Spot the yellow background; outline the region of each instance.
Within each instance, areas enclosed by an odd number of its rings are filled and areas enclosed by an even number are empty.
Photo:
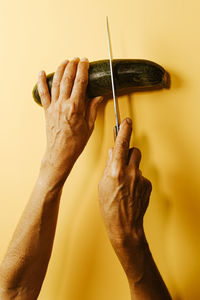
[[[0,258],[2,259],[17,222],[28,199],[38,174],[41,159],[44,153],[46,141],[43,109],[33,102],[31,93],[39,72],[42,68],[48,73],[54,71],[60,62],[66,58],[87,56],[90,61],[108,58],[105,16],[109,16],[113,54],[115,58],[139,58],[153,60],[166,68],[171,75],[172,89],[153,92],[137,93],[119,98],[120,111],[122,119],[129,116],[134,121],[134,136],[131,143],[141,149],[143,155],[141,167],[144,175],[152,181],[153,189],[151,200],[145,219],[145,229],[150,248],[161,273],[172,295],[174,300],[200,300],[199,281],[200,259],[200,158],[200,79],[199,75],[200,65],[200,2],[184,0],[144,0],[136,1],[126,0],[70,1],[58,0],[12,1],[8,0],[0,2],[0,35],[1,39],[0,56],[0,101],[0,179],[1,183],[0,196]],[[99,211],[97,193],[97,185],[107,158],[107,149],[113,145],[114,108],[111,99],[107,104],[103,104],[99,112],[94,133],[84,152],[77,162],[64,187],[53,253],[39,300],[122,300],[130,298],[126,278],[108,240]]]

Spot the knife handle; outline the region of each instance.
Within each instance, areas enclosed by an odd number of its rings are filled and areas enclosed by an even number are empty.
[[[119,126],[115,125],[113,128],[114,141],[115,141],[119,131]]]

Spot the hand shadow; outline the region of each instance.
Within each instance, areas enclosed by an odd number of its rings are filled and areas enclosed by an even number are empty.
[[[95,206],[96,196],[96,187],[87,192],[88,182],[88,178],[91,178],[91,186],[93,181],[91,174],[94,174],[101,150],[104,133],[104,113],[106,104],[110,97],[105,97],[104,101],[101,105],[98,114],[95,126],[96,128],[85,152],[83,160],[87,158],[87,168],[84,172],[84,174],[80,174],[75,170],[74,174],[77,178],[78,188],[73,191],[73,198],[75,201],[70,206],[70,214],[68,214],[60,238],[58,250],[59,250],[59,260],[56,261],[57,264],[55,277],[57,284],[57,288],[55,292],[55,282],[53,291],[57,296],[65,294],[67,298],[71,297],[72,300],[80,300],[80,295],[84,295],[83,299],[87,299],[87,295],[90,295],[90,290],[94,280],[95,282],[94,274],[99,265],[99,250],[102,246],[101,243],[105,243],[105,236],[101,229],[102,225],[101,217]],[[164,247],[165,241],[165,232],[171,208],[171,204],[167,196],[162,189],[159,177],[159,172],[151,161],[151,151],[147,136],[144,135],[140,136],[137,135],[137,127],[133,121],[134,127],[133,129],[135,145],[142,151],[142,161],[141,165],[145,172],[145,176],[151,180],[154,192],[154,213],[160,215],[158,225],[153,229],[157,242],[159,239],[159,249],[156,249],[157,253],[161,252],[164,258],[165,251]],[[83,235],[88,234],[90,237],[82,248],[78,249],[79,254],[73,255],[73,258],[77,257],[80,262],[80,274],[73,274],[73,262],[69,261],[70,255],[73,250],[73,243],[74,239],[78,239],[78,235]],[[134,121],[134,115],[133,94],[127,95],[129,104],[129,115]],[[92,228],[87,224],[87,220],[93,219]],[[173,299],[177,300],[181,300],[177,294]],[[68,198],[64,190],[63,198]],[[168,269],[168,277],[172,277]],[[83,214],[84,220],[82,220],[81,212]],[[79,197],[83,194],[83,199]],[[69,228],[74,228],[71,232]],[[64,208],[67,212],[68,207]],[[77,235],[77,226],[79,232]],[[92,150],[92,155],[89,154]],[[114,273],[113,280],[115,280]],[[61,213],[65,214],[65,211]]]
[[[95,172],[103,144],[102,143],[104,136],[104,113],[107,100],[100,104],[95,125],[95,129],[86,147],[80,157],[81,163],[75,164],[69,177],[69,183],[67,179],[63,191],[61,205],[59,216],[64,219],[61,224],[62,228],[60,234],[55,236],[57,240],[54,246],[56,255],[56,266],[49,266],[53,268],[51,281],[53,281],[51,295],[52,293],[52,299],[59,299],[59,295],[67,294],[72,296],[71,299],[75,300],[79,300],[81,295],[86,295],[92,280],[93,270],[96,264],[92,262],[96,260],[95,254],[96,255],[95,247],[97,246],[99,238],[96,234],[99,230],[100,222],[93,222],[92,229],[87,231],[87,235],[91,235],[91,244],[90,242],[84,245],[87,250],[86,257],[83,249],[80,249],[80,254],[86,261],[82,263],[87,267],[80,274],[76,274],[78,290],[72,287],[69,279],[67,278],[71,276],[71,282],[74,282],[73,277],[71,274],[73,267],[69,257],[76,257],[76,255],[71,254],[72,249],[74,246],[74,239],[78,240],[77,235],[79,235],[80,229],[77,230],[77,226],[84,228],[86,222],[81,220],[83,212],[87,208],[86,212],[83,213],[85,218],[87,213],[89,214],[94,212],[91,207],[95,202],[95,196],[89,194],[92,186]],[[69,204],[66,203],[68,196],[67,192],[70,187],[70,180],[78,183],[78,188],[74,187],[73,191],[70,194],[70,199]],[[88,281],[88,288],[84,278],[87,272]],[[79,165],[82,165],[82,171],[77,170]],[[86,168],[83,167],[85,162],[87,166]],[[95,185],[95,195],[97,188]],[[83,238],[79,237],[81,241]],[[82,222],[83,226],[80,225]]]
[[[147,178],[151,181],[152,185],[152,194],[150,198],[150,203],[146,213],[145,231],[147,234],[147,241],[148,239],[148,235],[153,245],[154,250],[158,257],[160,257],[160,253],[162,253],[162,259],[163,265],[159,266],[167,271],[167,275],[170,281],[171,286],[176,293],[173,297],[174,300],[181,300],[181,299],[174,282],[173,277],[167,264],[165,259],[166,251],[165,246],[166,242],[165,238],[169,219],[173,203],[170,200],[169,196],[163,191],[162,186],[160,179],[159,172],[156,167],[153,163],[151,157],[151,153],[150,144],[146,135],[138,135],[137,125],[134,121],[133,123],[134,146],[140,149],[142,156],[140,167],[143,172],[143,176]],[[134,120],[134,103],[133,99],[134,95],[127,95],[129,107],[129,117]],[[157,222],[154,221],[156,217]],[[151,254],[154,256],[154,253]],[[151,249],[151,243],[150,246]]]

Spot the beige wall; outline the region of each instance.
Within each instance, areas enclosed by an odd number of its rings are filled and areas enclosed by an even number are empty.
[[[153,186],[151,201],[145,220],[146,233],[153,255],[174,299],[189,300],[200,300],[199,283],[200,255],[200,186],[199,182],[200,172],[200,116],[200,30],[200,1],[173,0],[165,1],[161,0],[119,1],[109,0],[86,1],[42,0],[28,1],[24,0],[14,1],[7,0],[0,3],[0,35],[1,39],[0,56],[1,107],[0,128],[0,178],[1,182],[0,199],[0,259],[4,255],[13,231],[31,192],[38,173],[41,159],[45,149],[45,135],[44,118],[42,108],[35,104],[31,96],[32,88],[36,81],[38,72],[43,68],[48,73],[52,72],[63,59],[78,56],[87,56],[90,61],[108,58],[105,16],[109,16],[114,58],[141,58],[153,60],[167,69],[171,73],[172,85],[170,90],[132,94],[119,99],[121,117],[133,117],[134,127],[134,137],[131,144],[140,148],[143,154],[142,171],[152,182]],[[113,143],[112,128],[114,124],[114,113],[113,104],[110,100],[99,112],[94,133],[83,154],[77,162],[64,188],[53,254],[39,300],[100,300],[105,299],[114,300],[129,299],[128,285],[120,265],[108,241],[98,208],[97,185],[107,158],[107,150]]]

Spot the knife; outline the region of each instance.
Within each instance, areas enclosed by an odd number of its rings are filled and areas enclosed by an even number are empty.
[[[111,77],[112,91],[113,95],[114,105],[115,114],[116,124],[114,128],[114,138],[115,140],[117,136],[119,131],[119,126],[118,109],[118,105],[117,100],[115,94],[115,89],[114,80],[113,71],[112,62],[111,47],[110,36],[109,32],[108,15],[106,18],[107,28],[107,32],[108,46],[109,52],[110,70]]]

